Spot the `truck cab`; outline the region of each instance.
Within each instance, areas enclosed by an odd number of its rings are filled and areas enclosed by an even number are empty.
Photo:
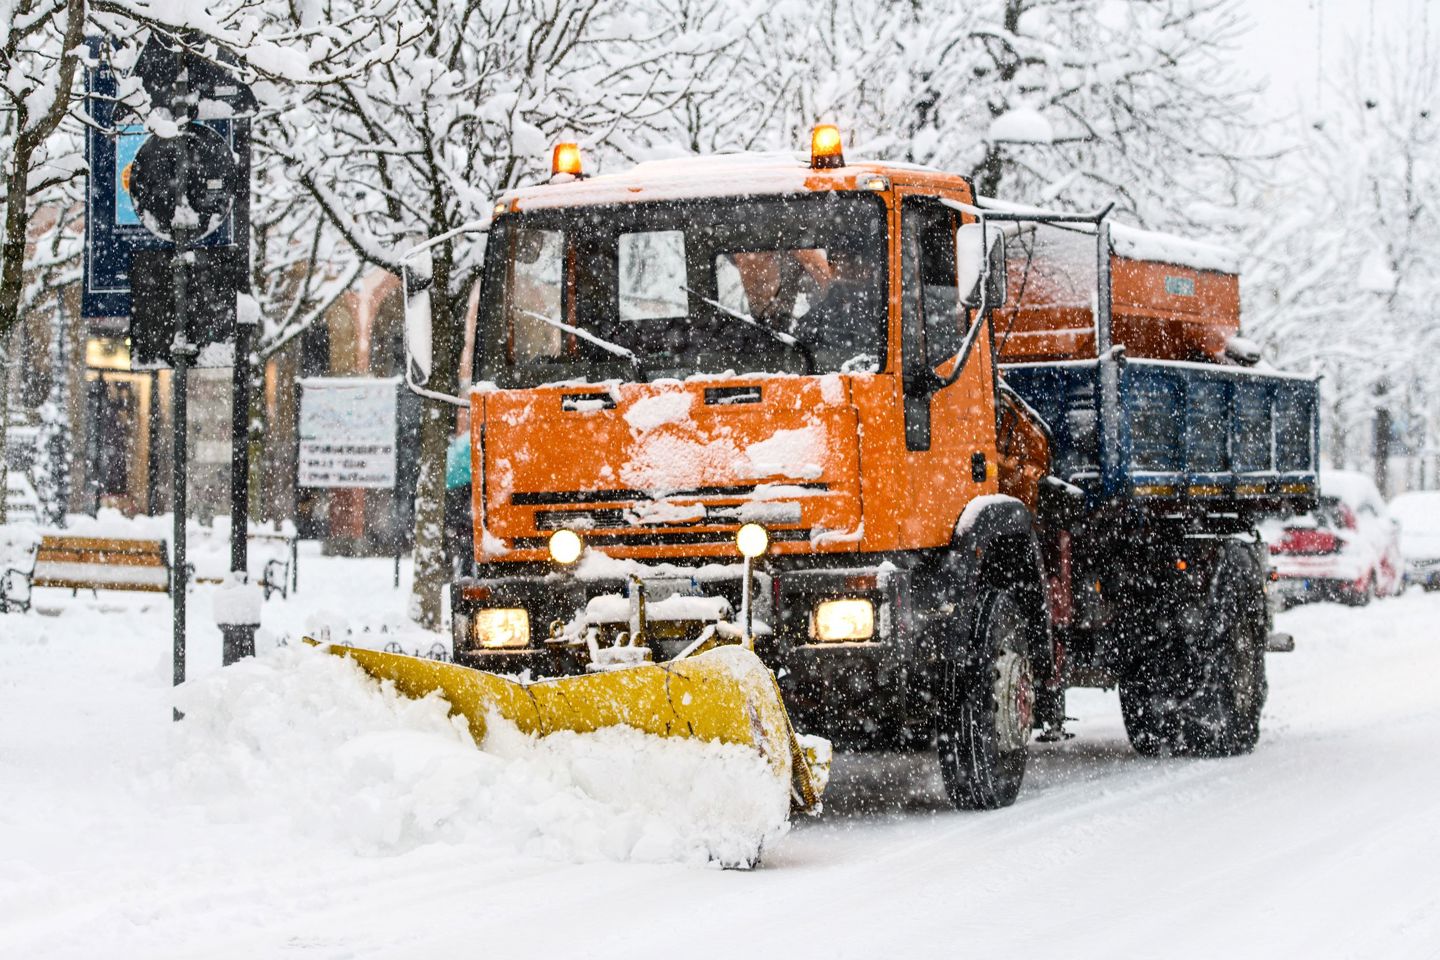
[[[477,327],[476,387],[471,396],[475,488],[476,578],[455,591],[456,657],[485,669],[583,670],[586,630],[598,627],[602,644],[630,625],[625,603],[637,577],[646,591],[651,648],[662,658],[691,641],[722,606],[681,601],[709,596],[739,610],[742,572],[735,536],[743,523],[761,524],[769,536],[753,602],[757,652],[777,668],[801,720],[846,743],[927,737],[928,709],[908,725],[905,703],[919,657],[912,583],[952,548],[966,507],[1009,491],[1033,502],[1044,465],[1044,434],[999,390],[989,317],[1004,280],[978,273],[1004,265],[998,231],[990,234],[994,257],[961,265],[956,246],[974,245],[971,184],[960,176],[896,165],[861,163],[824,168],[787,154],[707,158],[642,165],[625,174],[549,184],[502,197],[490,232]],[[529,626],[501,644],[476,625],[481,592],[484,606],[515,603]],[[562,567],[550,556],[549,540],[559,530],[574,531],[584,545],[578,561]],[[1021,460],[999,449],[997,423],[1005,410]]]

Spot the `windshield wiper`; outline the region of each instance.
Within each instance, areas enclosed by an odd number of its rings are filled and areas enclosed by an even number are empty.
[[[759,331],[771,339],[785,346],[797,349],[806,365],[805,374],[812,374],[816,371],[813,354],[808,344],[789,334],[770,328],[749,315],[726,306],[718,301],[707,297],[692,288],[682,284],[681,288],[727,316],[740,321]]]
[[[608,341],[580,328],[567,324],[526,308],[518,308],[521,313],[585,340],[604,350],[629,362],[635,370],[640,381],[645,379],[642,361],[633,351]]]

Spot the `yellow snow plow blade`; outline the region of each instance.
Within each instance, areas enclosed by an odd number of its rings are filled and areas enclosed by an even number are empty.
[[[803,745],[793,730],[773,675],[753,652],[737,645],[722,646],[680,660],[643,664],[612,671],[522,683],[508,678],[452,663],[345,646],[318,644],[336,655],[349,657],[374,678],[392,681],[399,692],[417,699],[438,690],[450,704],[452,713],[464,716],[477,743],[484,740],[486,716],[493,710],[528,734],[540,736],[564,730],[583,733],[621,724],[658,736],[692,738],[744,745],[755,749],[780,779],[790,781],[793,807],[804,811],[817,807],[829,774],[829,744]]]

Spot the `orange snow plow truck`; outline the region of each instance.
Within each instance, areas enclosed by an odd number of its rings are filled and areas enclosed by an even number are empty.
[[[470,407],[475,548],[472,567],[452,588],[454,664],[414,667],[497,690],[488,708],[526,712],[535,731],[629,723],[662,735],[715,737],[751,744],[796,783],[797,806],[813,806],[824,781],[825,738],[844,749],[933,749],[955,806],[1002,808],[1017,799],[1032,742],[1061,738],[1067,686],[1119,686],[1129,740],[1140,753],[1238,754],[1259,737],[1267,651],[1287,644],[1269,630],[1266,554],[1254,531],[1262,515],[1308,509],[1316,494],[1316,382],[1266,369],[1240,337],[1236,266],[1224,249],[1111,225],[1105,213],[1070,216],[979,199],[965,177],[910,165],[844,161],[838,130],[816,127],[810,154],[722,156],[644,164],[627,173],[586,178],[573,145],[558,147],[552,182],[502,196],[488,224]],[[417,249],[406,278],[410,384],[422,390],[429,366],[428,254]],[[703,684],[676,679],[703,670]]]

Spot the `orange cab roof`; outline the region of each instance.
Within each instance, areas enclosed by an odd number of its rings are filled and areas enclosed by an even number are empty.
[[[567,179],[509,191],[498,200],[508,211],[597,204],[734,196],[767,195],[857,189],[865,176],[883,175],[893,180],[921,180],[958,186],[964,178],[930,168],[901,162],[858,160],[832,170],[812,170],[807,153],[801,152],[715,154],[644,162],[625,171],[578,180]]]

